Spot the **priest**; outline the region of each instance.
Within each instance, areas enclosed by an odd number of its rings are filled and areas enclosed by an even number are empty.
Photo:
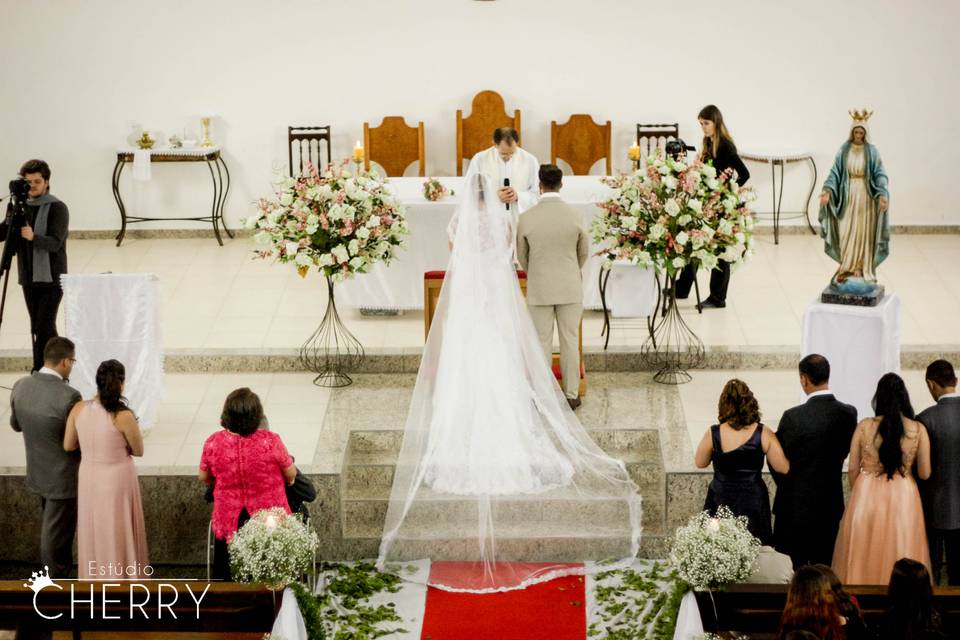
[[[493,132],[493,146],[478,153],[471,159],[467,174],[473,171],[486,175],[491,182],[498,186],[497,196],[502,203],[509,208],[514,217],[535,205],[539,200],[539,163],[537,158],[519,146],[519,134],[514,128],[502,127]]]

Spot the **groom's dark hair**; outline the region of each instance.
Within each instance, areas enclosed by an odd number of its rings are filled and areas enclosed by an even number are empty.
[[[539,169],[539,181],[544,188],[552,191],[556,191],[560,189],[562,184],[563,173],[561,169],[555,165],[551,164],[542,164]]]
[[[494,130],[493,137],[494,144],[497,145],[506,140],[512,140],[515,144],[519,144],[519,133],[513,127],[501,127]]]

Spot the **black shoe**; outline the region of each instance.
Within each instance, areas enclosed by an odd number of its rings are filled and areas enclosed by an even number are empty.
[[[581,406],[582,402],[580,398],[579,398],[567,399],[570,408],[574,411]]]
[[[701,307],[706,308],[725,308],[725,301],[721,301],[716,299],[711,296],[702,302]]]

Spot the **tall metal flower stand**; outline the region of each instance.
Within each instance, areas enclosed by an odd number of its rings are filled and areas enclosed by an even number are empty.
[[[685,322],[679,311],[676,301],[676,276],[670,276],[667,281],[666,295],[661,299],[664,306],[663,314],[657,314],[658,320],[650,335],[641,348],[642,357],[645,364],[655,370],[654,381],[666,384],[682,384],[690,381],[692,377],[687,370],[702,366],[705,358],[705,348],[703,343]]]
[[[356,371],[362,363],[364,356],[364,349],[358,340],[346,327],[340,318],[336,308],[333,282],[329,275],[326,279],[328,288],[328,304],[323,318],[317,329],[301,347],[299,355],[300,362],[305,369],[317,374],[313,382],[318,386],[333,388],[349,386],[353,381],[349,374]]]

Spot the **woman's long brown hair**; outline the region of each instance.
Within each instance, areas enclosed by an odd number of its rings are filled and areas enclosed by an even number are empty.
[[[711,104],[704,107],[698,114],[698,119],[708,120],[714,124],[714,136],[710,137],[704,137],[703,143],[704,159],[715,159],[718,152],[719,146],[721,139],[726,140],[732,144],[734,144],[732,137],[725,126],[722,114],[716,106]]]
[[[777,640],[783,640],[791,630],[805,630],[813,633],[822,640],[843,640],[846,634],[841,623],[841,614],[829,578],[814,567],[806,566],[797,570],[791,582],[785,607],[781,619]]]

